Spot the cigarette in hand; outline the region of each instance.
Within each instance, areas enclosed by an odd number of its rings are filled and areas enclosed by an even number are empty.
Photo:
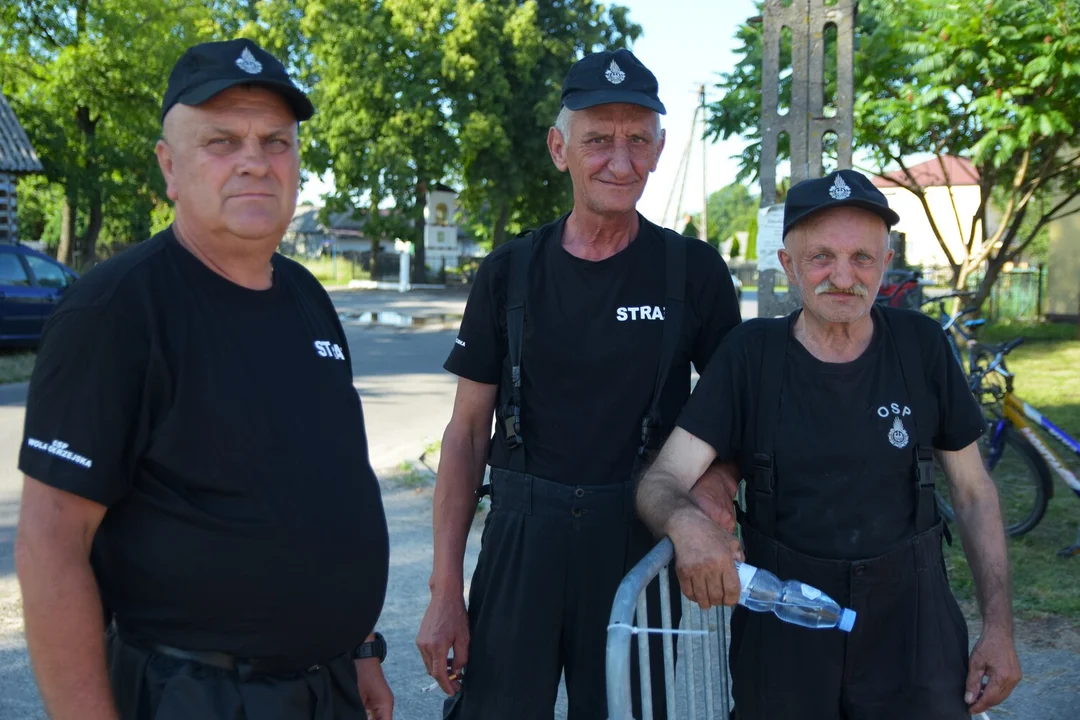
[[[439,687],[439,683],[436,681],[427,686],[422,688],[421,692],[429,692],[434,690]],[[460,679],[460,673],[452,673],[448,678],[449,681],[454,681]]]

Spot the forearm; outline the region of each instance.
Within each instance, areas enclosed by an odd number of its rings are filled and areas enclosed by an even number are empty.
[[[679,515],[689,512],[702,513],[690,494],[690,490],[683,487],[672,473],[664,468],[660,463],[655,463],[644,475],[639,483],[636,499],[639,516],[655,537],[663,537],[669,535],[672,521]]]
[[[444,434],[434,496],[433,524],[434,528],[434,563],[429,585],[433,593],[446,591],[459,592],[463,590],[463,565],[467,539],[476,511],[477,501],[476,492],[482,480],[490,441],[486,434],[463,432],[449,426]]]
[[[984,625],[994,625],[1012,632],[1012,612],[1007,551],[997,492],[992,482],[988,481],[981,492],[966,497],[962,494],[956,497],[954,505],[963,546],[972,570],[977,596]]]
[[[17,565],[23,599],[27,644],[38,687],[50,717],[56,720],[119,720],[119,714],[113,698],[107,673],[103,613],[98,587],[87,558],[69,558],[48,550],[34,551],[22,544],[17,551]]]

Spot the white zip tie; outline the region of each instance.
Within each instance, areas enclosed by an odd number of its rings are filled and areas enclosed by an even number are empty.
[[[701,630],[691,630],[669,629],[641,627],[634,626],[623,623],[615,623],[608,626],[608,631],[617,628],[629,628],[631,631],[631,635],[636,635],[641,633],[650,634],[672,635],[705,636],[709,635],[709,631]]]

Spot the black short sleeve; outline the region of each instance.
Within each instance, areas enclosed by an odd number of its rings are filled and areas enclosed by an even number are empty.
[[[928,341],[933,349],[929,380],[933,394],[938,400],[938,420],[932,443],[937,450],[952,451],[961,450],[977,440],[985,430],[985,422],[978,403],[969,389],[963,372],[949,346],[946,336],[936,324],[931,322],[929,330],[933,332],[932,340]]]
[[[30,385],[19,468],[25,474],[49,485],[109,507],[126,494],[132,483],[136,449],[132,447],[137,430],[148,358],[148,343],[144,335],[125,318],[106,307],[85,307],[58,311],[46,325]]]
[[[689,260],[693,274],[704,268],[703,279],[692,291],[694,295],[691,306],[700,317],[699,331],[695,336],[692,351],[692,361],[698,372],[702,373],[714,353],[728,333],[741,322],[741,312],[729,269],[717,250],[706,243],[697,242],[692,244]]]
[[[750,394],[749,350],[754,347],[759,348],[763,340],[763,325],[749,320],[728,333],[702,373],[700,379],[679,418],[677,425],[710,445],[721,460],[743,460],[739,455],[748,444],[744,440],[744,429],[754,427],[753,418],[748,415],[751,411]]]
[[[457,376],[480,383],[497,385],[501,377],[503,359],[506,353],[505,322],[501,317],[505,307],[505,293],[508,253],[505,245],[484,259],[479,268],[469,295],[458,334],[444,368]]]

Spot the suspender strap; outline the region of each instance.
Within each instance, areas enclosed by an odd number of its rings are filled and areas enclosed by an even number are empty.
[[[654,429],[662,427],[660,409],[662,392],[676,357],[683,326],[685,298],[687,240],[673,231],[665,229],[665,303],[660,355],[652,398],[649,409],[642,421],[639,456],[645,457],[653,442],[663,441],[665,433],[654,433]]]
[[[521,372],[526,303],[530,264],[534,242],[535,232],[512,240],[510,244],[510,256],[506,295],[506,325],[508,345],[509,375],[502,383],[504,402],[500,413],[506,444],[511,453],[511,464],[515,466],[519,464],[524,472],[524,451],[521,427]]]
[[[931,419],[934,415],[934,406],[929,398],[922,354],[915,326],[917,318],[912,311],[896,309],[880,309],[876,306],[873,311],[883,319],[897,349],[907,397],[913,406],[912,421],[915,427],[916,444],[914,450],[916,465],[915,478],[916,508],[915,533],[922,533],[932,528],[938,520],[934,495],[934,478],[933,439]]]
[[[754,461],[753,504],[751,511],[751,521],[756,530],[769,537],[775,537],[776,510],[775,505],[775,466],[774,457],[775,429],[779,416],[786,351],[789,336],[790,318],[765,319],[765,336],[758,401],[758,412]]]

